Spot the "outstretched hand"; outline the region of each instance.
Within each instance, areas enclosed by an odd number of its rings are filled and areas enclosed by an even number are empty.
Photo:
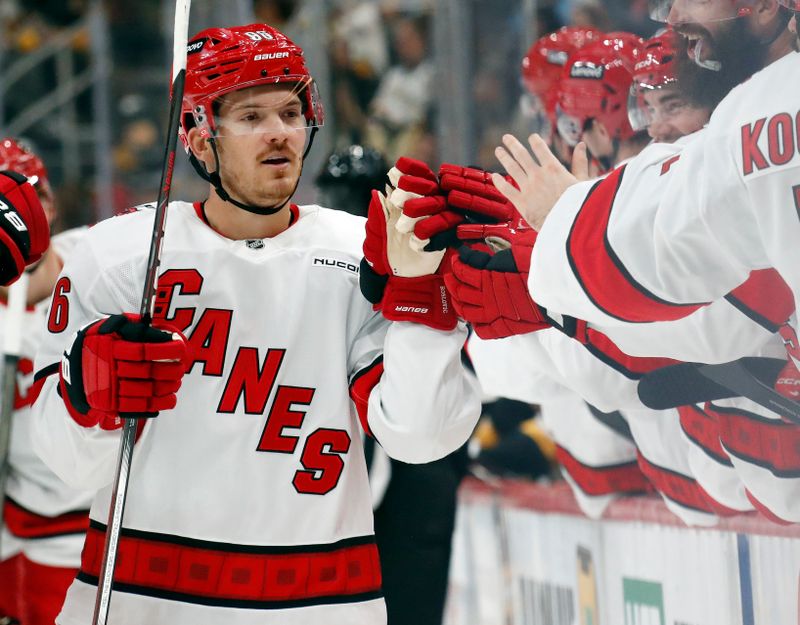
[[[495,155],[517,185],[517,189],[500,174],[492,174],[492,180],[496,188],[510,201],[529,224],[538,231],[555,204],[567,188],[580,181],[589,179],[589,165],[586,145],[581,142],[575,147],[572,160],[572,171],[567,170],[555,156],[540,135],[533,133],[528,140],[531,151],[512,135],[507,134],[503,136],[504,147],[499,145],[495,150]]]

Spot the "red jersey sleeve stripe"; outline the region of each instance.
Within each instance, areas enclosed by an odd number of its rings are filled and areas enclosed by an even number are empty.
[[[357,373],[353,378],[350,384],[350,396],[355,405],[361,426],[367,435],[372,436],[368,422],[368,405],[370,393],[379,382],[384,370],[383,362],[383,358],[381,355],[372,363]]]
[[[36,539],[76,534],[82,534],[87,531],[89,524],[89,510],[77,510],[64,513],[54,517],[45,516],[31,511],[7,496],[4,507],[4,521],[10,533],[19,538]]]
[[[676,364],[679,362],[668,358],[646,357],[634,357],[623,352],[604,334],[588,327],[586,334],[585,348],[597,358],[609,366],[630,379],[639,379],[645,374],[657,369]]]
[[[27,405],[32,405],[34,404],[41,392],[47,377],[59,373],[60,367],[60,363],[55,363],[42,369],[35,374],[33,383],[28,393]]]
[[[610,316],[628,322],[647,322],[661,320],[674,320],[692,313],[704,304],[678,304],[661,299],[636,282],[612,249],[607,237],[607,231],[613,206],[623,178],[625,165],[594,185],[587,196],[572,226],[567,241],[567,256],[573,272],[585,293],[596,307]]]
[[[765,269],[752,271],[748,280],[725,296],[726,300],[755,322],[771,332],[778,332],[779,328],[788,320],[795,308],[792,291],[774,269]]]

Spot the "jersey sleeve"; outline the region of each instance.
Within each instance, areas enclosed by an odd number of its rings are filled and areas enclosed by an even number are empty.
[[[553,369],[542,343],[542,334],[557,333],[556,329],[492,340],[484,340],[473,334],[468,343],[468,350],[479,382],[484,394],[491,397],[503,397],[533,404],[542,404],[563,398],[569,391],[553,377]]]
[[[386,333],[383,353],[382,374],[369,395],[367,419],[369,429],[376,439],[391,457],[409,463],[425,463],[444,457],[465,443],[475,427],[481,412],[480,394],[476,382],[462,362],[461,352],[467,337],[466,327],[461,322],[454,331],[446,332],[431,329],[423,325],[405,322],[391,322]]]
[[[749,273],[746,264],[718,244],[717,236],[703,221],[697,207],[709,194],[708,181],[701,164],[707,159],[707,133],[701,133],[680,150],[666,146],[653,146],[602,180],[575,185],[564,194],[546,220],[533,252],[529,284],[533,298],[549,310],[605,325],[675,320],[687,316],[743,282]]]
[[[787,322],[795,308],[791,290],[773,269],[753,271],[747,281],[720,299],[686,317],[670,322],[662,322],[590,328],[587,338],[592,339],[593,329],[603,333],[621,350],[630,356],[666,358],[682,361],[713,363],[724,363],[757,353],[773,340],[781,325]]]
[[[60,394],[58,386],[61,356],[74,339],[77,331],[88,323],[107,315],[136,309],[123,296],[119,289],[112,287],[106,272],[98,269],[102,264],[90,244],[84,240],[84,244],[78,247],[71,255],[58,279],[48,313],[46,330],[35,361],[35,380],[38,396],[33,406],[32,441],[35,452],[62,480],[73,487],[96,490],[108,484],[113,478],[115,457],[118,448],[119,432],[104,431],[100,427],[88,428],[78,425],[69,415]]]
[[[545,222],[534,249],[529,284],[533,298],[549,310],[603,324],[637,323],[678,319],[725,295],[745,281],[750,272],[774,267],[795,291],[800,283],[800,254],[797,242],[800,232],[800,188],[797,181],[800,156],[796,149],[796,98],[789,91],[775,88],[775,83],[790,84],[799,73],[796,52],[776,61],[730,92],[715,110],[706,129],[679,142],[670,156],[670,146],[653,145],[600,182],[576,185],[563,196]]]

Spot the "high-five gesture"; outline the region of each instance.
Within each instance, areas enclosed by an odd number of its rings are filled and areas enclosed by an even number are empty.
[[[574,150],[571,172],[556,158],[546,143],[538,134],[534,133],[529,138],[530,151],[512,135],[506,134],[503,138],[504,147],[498,146],[494,153],[515,183],[516,187],[500,174],[492,174],[492,181],[497,189],[508,199],[531,226],[538,231],[552,208],[566,189],[579,181],[589,179],[589,163],[585,144],[579,143]]]

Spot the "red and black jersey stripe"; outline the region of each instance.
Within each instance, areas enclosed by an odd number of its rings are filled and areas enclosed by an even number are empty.
[[[625,173],[625,166],[621,166],[604,179],[597,182],[592,188],[585,199],[571,228],[566,245],[567,257],[573,272],[587,296],[597,308],[612,317],[628,322],[649,322],[659,320],[673,320],[687,316],[701,307],[703,303],[680,304],[667,301],[655,295],[634,279],[614,251],[608,239],[607,231],[615,200]]]
[[[174,535],[122,528],[113,585],[115,591],[200,605],[247,609],[284,609],[320,605],[364,602],[381,597],[381,577],[378,553],[374,536],[353,537],[328,544],[283,546],[257,546],[207,541]],[[103,556],[106,526],[92,519],[84,547],[78,580],[97,586]]]

